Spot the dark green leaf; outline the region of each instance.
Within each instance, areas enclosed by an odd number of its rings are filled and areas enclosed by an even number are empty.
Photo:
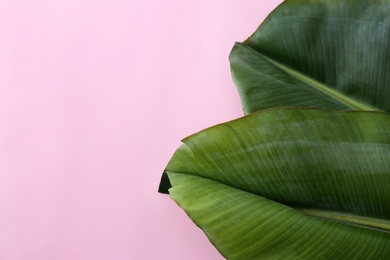
[[[236,44],[230,56],[232,75],[240,94],[245,114],[266,108],[282,106],[305,106],[335,110],[382,110],[390,112],[390,47],[388,43],[390,36],[390,1],[384,1],[362,0],[358,1],[346,0],[335,1],[323,0],[299,0],[295,1],[286,1],[273,11],[253,35],[243,43]]]

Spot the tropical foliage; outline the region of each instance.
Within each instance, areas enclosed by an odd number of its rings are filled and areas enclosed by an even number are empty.
[[[246,117],[211,127],[184,139],[165,169],[158,191],[169,194],[172,198],[205,233],[222,255],[229,259],[387,259],[390,254],[390,159],[390,92],[390,46],[388,42],[390,34],[390,1],[360,0],[290,0],[283,3],[272,12],[254,34],[243,43],[236,43],[230,55],[232,75],[238,89]]]

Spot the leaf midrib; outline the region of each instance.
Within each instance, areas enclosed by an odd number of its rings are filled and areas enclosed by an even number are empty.
[[[371,228],[385,232],[390,233],[390,220],[381,219],[356,215],[347,213],[327,210],[318,209],[302,208],[294,208],[297,210],[309,216],[335,221],[347,224],[351,224],[359,226],[365,228]]]
[[[351,98],[343,93],[328,86],[292,68],[274,60],[271,58],[261,53],[260,53],[244,43],[243,45],[277,67],[286,73],[295,78],[307,84],[321,92],[329,96],[352,109],[358,110],[369,111],[383,111],[371,106],[365,103]]]

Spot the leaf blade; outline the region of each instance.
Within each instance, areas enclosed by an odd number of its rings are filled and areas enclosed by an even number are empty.
[[[311,218],[291,208],[258,196],[232,188],[216,182],[200,177],[177,173],[168,173],[174,187],[170,189],[171,197],[180,205],[199,227],[203,229],[210,240],[220,252],[224,256],[228,259],[358,259],[380,259],[390,253],[389,240],[389,234],[367,229],[363,229],[348,225]]]
[[[390,1],[355,1],[344,0],[340,1],[285,1],[271,13],[253,35],[242,44],[252,50],[252,56],[254,52],[269,58],[276,62],[324,85],[329,86],[339,93],[343,93],[349,98],[379,110],[390,111],[390,91],[387,87],[390,83],[390,77],[388,71],[390,64],[390,49],[388,44],[390,20],[386,17],[390,10]],[[317,97],[309,96],[310,100],[300,102],[282,96],[283,88],[287,96],[291,91],[292,86],[287,87],[282,85],[269,86],[269,81],[260,73],[255,74],[245,70],[249,67],[261,72],[265,69],[265,74],[277,73],[278,68],[260,66],[244,56],[236,44],[230,56],[232,75],[240,94],[245,112],[248,113],[262,109],[279,106],[278,102],[274,105],[265,99],[264,95],[271,99],[281,99],[282,106],[306,106],[337,110],[351,109],[332,104],[321,95]],[[293,83],[298,93],[302,87],[302,95],[306,91],[302,84]],[[255,78],[251,82],[247,80],[248,74]],[[290,80],[284,76],[279,76],[279,80]],[[271,87],[275,88],[274,94]]]
[[[380,218],[390,219],[390,208],[388,204],[390,197],[390,166],[388,160],[390,153],[390,133],[386,131],[390,126],[390,118],[388,114],[377,112],[332,112],[313,109],[299,109],[285,108],[261,111],[233,121],[207,129],[183,140],[184,144],[177,150],[168,165],[165,171],[185,173],[206,178],[295,207],[319,208]]]

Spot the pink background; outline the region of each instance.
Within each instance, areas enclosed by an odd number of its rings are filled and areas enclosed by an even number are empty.
[[[230,77],[228,56],[234,42],[246,39],[280,0],[212,0],[190,1],[62,0],[0,0],[0,260],[69,259],[139,259],[202,260],[222,258],[202,232],[168,196],[156,192],[162,171],[183,137],[209,126],[242,116],[238,95]]]

